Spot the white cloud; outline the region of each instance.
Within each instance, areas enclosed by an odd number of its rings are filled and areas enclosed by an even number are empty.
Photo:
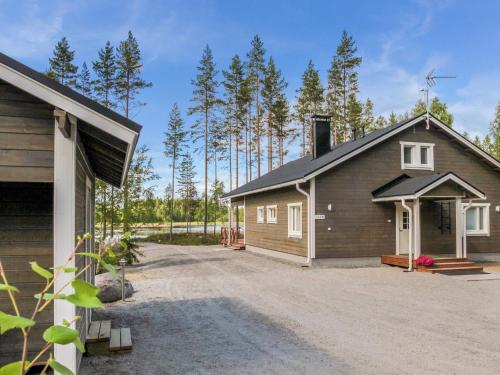
[[[69,9],[66,2],[54,2],[50,7],[50,12],[43,6],[35,2],[22,3],[21,2],[11,3],[12,12],[0,12],[0,49],[15,57],[31,57],[41,53],[45,54],[53,48],[54,40],[62,30],[63,26],[64,16],[68,13]],[[7,1],[1,4],[3,9],[7,9]],[[17,22],[12,22],[12,17],[16,17]]]

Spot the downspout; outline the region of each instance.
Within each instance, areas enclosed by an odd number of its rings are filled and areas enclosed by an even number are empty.
[[[311,226],[312,228],[311,221],[311,203],[310,194],[304,190],[300,188],[299,183],[298,181],[296,184],[296,190],[307,197],[307,211],[308,209],[307,215],[308,221],[307,226],[308,230],[307,237],[307,256],[306,265],[309,266],[311,265],[311,250],[312,246]]]
[[[463,227],[463,234],[462,239],[463,237],[462,248],[462,256],[463,258],[467,258],[467,236],[466,215],[466,211],[471,207],[472,203],[472,199],[469,199],[468,203],[464,206],[462,213],[463,217],[462,219]]]
[[[409,248],[408,255],[409,261],[408,268],[408,272],[412,272],[413,270],[413,261],[412,256],[413,240],[412,235],[413,229],[412,231],[413,223],[413,211],[411,207],[406,205],[405,200],[406,199],[401,199],[401,203],[403,208],[404,208],[408,211],[409,235]]]

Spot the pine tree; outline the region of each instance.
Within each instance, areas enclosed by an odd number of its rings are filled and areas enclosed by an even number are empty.
[[[276,130],[276,136],[278,143],[278,166],[282,166],[284,163],[284,157],[287,153],[284,147],[284,143],[286,139],[293,135],[293,129],[289,128],[290,120],[290,106],[284,94],[280,94],[276,102],[273,111],[274,115],[274,126]]]
[[[389,125],[394,125],[398,122],[397,115],[393,112],[391,112],[388,119]]]
[[[241,132],[245,130],[248,98],[247,82],[245,78],[244,66],[238,55],[234,55],[228,70],[223,72],[224,78],[223,85],[225,89],[224,95],[225,97],[226,110],[225,112],[229,117],[226,122],[229,126],[227,130],[229,137],[229,148],[230,190],[232,190],[232,141],[234,137],[235,161],[236,166],[235,171],[235,185],[237,189],[239,185],[239,154],[241,139]]]
[[[98,59],[92,62],[92,68],[96,77],[92,82],[95,97],[98,102],[107,108],[112,109],[116,108],[116,102],[114,99],[113,94],[115,90],[116,74],[116,64],[114,50],[109,41],[108,41],[104,47],[98,51]],[[110,200],[111,218],[111,236],[114,236],[114,213],[116,209],[115,204],[115,191],[113,185],[111,188]],[[106,184],[102,190],[105,201],[108,194],[108,188]],[[104,202],[104,207],[107,207],[106,202]]]
[[[373,114],[373,102],[368,98],[364,104],[362,105],[362,109],[360,125],[361,137],[363,137],[372,129],[373,129],[375,121]]]
[[[61,84],[66,86],[75,87],[76,83],[78,68],[73,62],[75,55],[75,51],[70,49],[69,43],[64,36],[56,45],[53,52],[53,57],[49,59],[49,68],[47,75]]]
[[[141,78],[141,70],[142,66],[140,49],[137,41],[130,30],[127,39],[121,42],[117,50],[116,62],[117,72],[115,86],[115,93],[118,100],[122,105],[126,117],[130,119],[131,110],[136,107],[146,105],[137,100],[137,96],[141,90],[152,86],[152,84],[147,82]],[[129,177],[123,187],[123,230],[127,232],[130,228],[130,211],[129,207],[130,185],[130,172]]]
[[[208,210],[208,174],[209,152],[209,126],[214,114],[215,109],[222,102],[217,97],[217,88],[219,84],[216,78],[217,72],[210,47],[207,45],[204,50],[198,68],[197,66],[198,73],[196,77],[192,82],[194,88],[192,101],[195,105],[190,108],[188,113],[191,115],[198,114],[201,116],[201,121],[197,121],[193,127],[193,136],[197,139],[203,138],[204,146],[204,235],[207,236]]]
[[[302,86],[297,92],[298,94],[296,99],[295,112],[296,118],[303,129],[301,133],[302,138],[301,145],[301,156],[304,156],[310,152],[310,148],[312,137],[312,116],[316,114],[321,114],[324,102],[324,89],[321,84],[319,73],[315,68],[312,60],[310,60],[307,67],[302,76]]]
[[[442,122],[447,125],[451,127],[453,123],[453,115],[449,112],[446,104],[441,102],[438,97],[434,97],[431,101],[429,108],[429,112],[436,117]],[[422,100],[418,100],[411,112],[411,116],[415,117],[424,113],[427,111],[425,102]]]
[[[130,224],[134,219],[132,215],[138,204],[140,199],[145,197],[150,192],[154,189],[152,182],[159,179],[159,176],[155,173],[154,168],[152,163],[152,159],[149,155],[149,148],[145,145],[143,145],[136,150],[128,174],[127,183],[128,205],[125,204],[125,189],[122,190],[123,200],[123,213],[122,211],[123,232],[127,232],[130,231]]]
[[[86,62],[83,62],[81,70],[79,75],[78,76],[78,80],[76,84],[76,87],[80,92],[81,93],[88,98],[93,98],[93,83],[91,79],[91,75],[89,70],[86,64]]]
[[[196,175],[195,170],[194,162],[192,156],[189,154],[185,154],[181,162],[177,179],[179,187],[179,194],[181,198],[184,202],[184,214],[186,222],[187,231],[189,231],[189,223],[191,222],[193,206],[193,200],[197,197],[196,188],[194,179]]]
[[[388,124],[386,119],[383,116],[379,115],[371,125],[367,128],[368,133],[373,131],[387,127]]]
[[[222,181],[215,180],[211,188],[211,199],[213,206],[213,220],[214,224],[213,226],[214,236],[216,233],[216,228],[218,217],[218,216],[220,209],[220,201],[224,192],[224,185]]]
[[[169,120],[166,133],[165,131],[164,149],[164,153],[166,157],[171,159],[172,174],[171,181],[171,190],[172,194],[170,204],[170,240],[173,236],[173,211],[175,195],[175,183],[176,165],[177,159],[184,149],[187,133],[184,129],[184,123],[181,117],[180,111],[177,103],[174,103],[169,115]]]
[[[115,90],[116,76],[116,72],[117,68],[115,58],[114,49],[108,41],[104,47],[98,51],[98,60],[92,62],[92,67],[96,77],[93,83],[95,95],[98,102],[108,108],[112,109],[116,107],[116,102],[114,99],[113,94]]]
[[[358,85],[358,74],[356,70],[362,62],[362,58],[356,56],[357,48],[353,39],[345,30],[336,51],[336,56],[332,59],[331,67],[328,73],[328,89],[327,100],[329,113],[332,117],[335,143],[341,138],[344,143],[348,138],[349,117],[356,117],[353,114],[349,115],[349,107],[355,110],[354,102],[351,98],[357,94],[359,90]],[[341,136],[337,133],[341,131]],[[351,99],[351,105],[348,104]]]
[[[248,61],[248,76],[251,95],[255,104],[255,121],[253,126],[255,142],[255,148],[257,167],[257,176],[261,177],[261,136],[262,130],[261,117],[262,111],[260,105],[260,96],[261,88],[265,71],[265,50],[262,41],[258,35],[255,35],[251,43],[251,49],[247,55]]]
[[[498,160],[500,160],[500,102],[496,105],[494,120],[490,123],[489,133],[491,141],[491,154]]]
[[[362,136],[364,129],[362,129],[362,104],[357,100],[355,95],[353,94],[349,96],[348,101],[347,109],[348,121],[350,127],[351,133],[351,139],[355,140]]]
[[[287,84],[282,76],[281,71],[276,68],[273,58],[270,57],[267,65],[263,83],[261,95],[262,97],[263,108],[267,117],[267,145],[268,173],[273,169],[273,132],[276,126],[274,122],[276,102],[284,95],[284,91],[287,86]]]

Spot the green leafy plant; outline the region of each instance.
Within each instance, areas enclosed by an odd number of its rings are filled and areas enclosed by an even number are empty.
[[[30,262],[32,271],[44,279],[46,284],[40,292],[34,295],[36,305],[30,317],[22,317],[15,296],[20,292],[18,288],[8,283],[8,278],[0,259],[0,293],[7,293],[15,314],[10,314],[0,311],[0,335],[17,328],[23,334],[23,347],[19,361],[8,364],[0,368],[0,375],[24,375],[35,366],[44,366],[41,374],[46,374],[49,368],[63,375],[72,374],[72,372],[60,363],[50,353],[47,361],[41,360],[55,344],[62,345],[74,345],[79,351],[84,352],[84,346],[80,339],[78,331],[71,327],[81,318],[77,316],[71,321],[64,321],[62,325],[54,325],[46,329],[42,335],[45,343],[38,353],[31,359],[27,358],[31,330],[36,326],[38,315],[57,299],[64,300],[79,307],[90,308],[103,308],[102,302],[97,298],[98,288],[79,278],[95,263],[106,269],[115,269],[104,261],[105,253],[99,253],[79,252],[80,247],[91,238],[90,233],[79,238],[75,247],[63,265],[54,267],[50,271],[42,267],[35,262]],[[91,262],[81,269],[71,266],[73,260],[79,256],[91,258]],[[74,273],[73,277],[52,293],[50,291],[54,289],[55,283],[64,273]],[[68,295],[61,293],[71,285],[73,293]]]

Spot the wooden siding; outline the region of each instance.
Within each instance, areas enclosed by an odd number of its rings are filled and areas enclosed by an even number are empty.
[[[28,262],[35,261],[42,266],[48,268],[53,266],[53,204],[53,191],[52,184],[0,182],[0,258],[5,268],[10,282],[19,289],[18,302],[22,316],[31,316],[36,302],[33,295],[40,291],[45,285],[44,279],[32,272]],[[17,329],[0,336],[0,365],[19,359],[18,355],[22,346],[22,336]],[[51,305],[39,315],[38,324],[32,332],[32,338],[30,346],[30,354],[37,351],[43,346],[42,331],[53,323],[53,309]],[[0,293],[0,310],[9,313],[14,313],[6,293]]]
[[[293,187],[249,196],[245,197],[245,244],[266,249],[274,250],[302,256],[307,256],[307,198]],[[295,203],[302,202],[302,238],[288,238],[288,203]],[[257,206],[277,205],[277,224],[265,223],[257,223]]]
[[[53,182],[53,168],[54,126],[53,107],[26,93],[0,80],[0,181],[35,182]]]
[[[88,217],[86,204],[87,176],[91,182],[90,200],[91,210],[90,214],[93,223],[95,197],[94,188],[94,176],[87,158],[85,154],[85,148],[78,137],[77,142],[75,185],[75,230],[76,236],[82,236],[88,231],[87,224]],[[80,307],[76,307],[76,315],[83,317],[77,323],[77,329],[80,333],[81,340],[85,343],[86,335],[88,328],[86,322],[87,314],[90,314],[89,310]],[[85,267],[86,257],[77,257],[74,265],[80,269]],[[84,251],[94,252],[94,239],[88,240],[87,248]],[[88,279],[84,273],[81,278],[91,283],[95,282],[93,276]],[[79,365],[81,358],[81,353],[77,352],[77,362]],[[94,235],[93,230],[91,234]]]
[[[500,252],[500,215],[494,211],[494,207],[500,204],[500,173],[489,165],[483,162],[474,154],[460,146],[447,135],[432,126],[430,130],[425,130],[424,121],[414,127],[380,144],[345,163],[321,175],[316,178],[316,214],[325,214],[326,220],[316,220],[316,254],[318,258],[337,257],[379,256],[383,254],[394,253],[396,245],[395,220],[395,208],[393,203],[373,203],[371,192],[391,180],[405,173],[411,176],[416,176],[439,172],[443,173],[452,171],[485,193],[490,204],[490,220],[491,236],[468,237],[468,249],[469,253],[480,252]],[[434,152],[435,171],[401,170],[401,158],[400,141],[407,141],[435,143]],[[455,249],[455,234],[442,234],[437,229],[434,221],[428,220],[434,213],[424,202],[422,234],[422,252],[449,252]],[[330,202],[333,208],[331,212],[326,209]],[[333,231],[327,231],[328,226]]]

